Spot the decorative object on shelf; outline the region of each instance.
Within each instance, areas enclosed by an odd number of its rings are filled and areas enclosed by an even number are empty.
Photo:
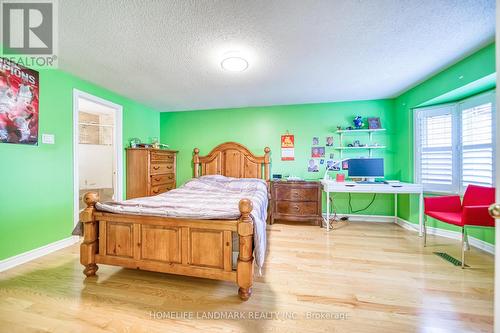
[[[320,158],[325,156],[325,147],[312,147],[311,152],[311,157],[316,158]]]
[[[351,146],[356,147],[360,147],[361,145],[359,140],[354,140],[353,143],[353,145]]]
[[[341,173],[337,173],[336,176],[336,181],[339,182],[344,182],[345,180],[345,174]]]
[[[308,168],[308,172],[319,172],[319,167],[316,160],[310,158]]]
[[[151,144],[142,143],[138,143],[136,146],[136,148],[151,148]]]
[[[330,159],[334,159],[334,153],[330,153],[329,156]]]
[[[333,146],[333,136],[329,136],[327,137],[326,138],[326,146]]]
[[[348,160],[344,160],[342,163],[342,170],[348,170]]]
[[[159,149],[169,149],[169,145],[165,144],[163,144],[159,143],[158,146],[159,144]]]
[[[141,142],[142,141],[138,138],[132,138],[130,141],[130,148],[137,148],[138,146]]]
[[[345,130],[349,131],[353,130],[353,127],[349,126],[348,128],[347,126]]]
[[[312,145],[319,145],[319,137],[313,137],[312,141]]]
[[[352,143],[350,143],[346,146],[349,147],[354,147]]]
[[[362,116],[356,116],[353,121],[353,122],[355,129],[361,129],[364,125]]]
[[[342,127],[341,126],[337,126],[337,131],[341,131],[342,129]]]
[[[380,118],[378,117],[370,117],[372,118],[368,118],[368,128],[371,129],[381,129],[381,125]]]
[[[323,165],[324,163],[324,159],[320,159],[320,165]]]
[[[159,141],[157,137],[153,137],[152,140],[151,145],[153,149],[158,149],[160,148],[159,143]]]
[[[294,135],[289,134],[287,130],[286,134],[281,136],[281,160],[284,161],[293,161],[294,159]]]

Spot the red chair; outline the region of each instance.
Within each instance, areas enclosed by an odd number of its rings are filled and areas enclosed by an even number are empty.
[[[470,226],[495,227],[495,220],[489,215],[488,208],[491,204],[495,202],[495,188],[485,187],[473,185],[469,185],[465,192],[462,204],[459,196],[428,197],[424,198],[424,246],[426,246],[426,229],[427,215],[440,221],[450,224],[458,226],[462,228],[462,269],[465,265],[465,256],[464,247],[470,249],[466,227]]]

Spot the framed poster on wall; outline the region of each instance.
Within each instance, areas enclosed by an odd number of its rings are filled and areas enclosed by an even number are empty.
[[[39,72],[14,63],[7,59],[0,57],[0,143],[12,143],[34,145],[38,145],[39,109]]]
[[[286,134],[281,136],[281,160],[284,161],[293,161],[294,159],[294,135],[288,134],[289,133]]]

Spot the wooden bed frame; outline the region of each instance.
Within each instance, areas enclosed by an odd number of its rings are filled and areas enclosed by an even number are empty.
[[[119,214],[96,211],[95,206],[99,199],[97,192],[88,192],[83,198],[88,207],[80,213],[80,220],[83,224],[83,241],[80,248],[80,263],[85,266],[83,273],[88,277],[94,276],[98,269],[97,264],[106,264],[136,269],[223,280],[236,282],[239,287],[238,293],[241,300],[247,300],[251,296],[253,280],[253,222],[250,216],[253,207],[250,200],[242,199],[239,203],[240,218],[236,220],[199,220],[195,219]],[[238,178],[263,178],[269,183],[270,148],[266,147],[264,156],[255,156],[245,147],[235,142],[228,142],[215,147],[207,156],[199,156],[199,148],[194,148],[194,176],[218,174]],[[232,268],[232,232],[238,233],[239,249],[236,270]]]

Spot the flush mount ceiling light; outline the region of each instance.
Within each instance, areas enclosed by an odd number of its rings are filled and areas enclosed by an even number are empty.
[[[229,56],[221,61],[221,65],[222,69],[223,69],[230,72],[242,72],[246,70],[249,66],[249,64],[247,60],[241,57],[237,56]]]

